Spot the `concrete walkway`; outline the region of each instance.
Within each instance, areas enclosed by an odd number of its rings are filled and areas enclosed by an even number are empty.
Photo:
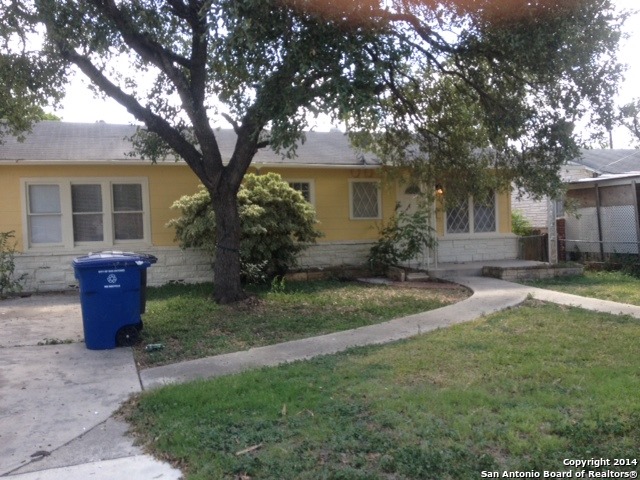
[[[459,277],[454,280],[474,290],[472,296],[457,304],[367,327],[228,354],[142,370],[138,376],[129,348],[98,352],[86,350],[83,344],[34,346],[35,337],[42,336],[42,330],[24,342],[10,332],[17,331],[19,337],[28,333],[17,317],[27,319],[29,299],[0,302],[0,475],[17,480],[106,478],[133,478],[142,479],[180,479],[180,472],[140,451],[126,435],[126,425],[112,418],[112,414],[131,393],[168,384],[232,374],[248,369],[285,363],[339,352],[352,347],[386,343],[467,321],[520,304],[530,295],[537,299],[615,314],[624,313],[640,319],[640,307],[593,299],[539,289],[485,277]],[[64,334],[72,339],[82,329],[76,298],[57,317],[71,316],[77,327]]]

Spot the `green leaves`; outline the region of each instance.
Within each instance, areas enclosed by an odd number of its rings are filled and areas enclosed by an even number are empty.
[[[380,239],[370,248],[369,261],[373,269],[386,271],[390,266],[395,266],[414,259],[427,248],[433,248],[437,243],[435,231],[430,224],[431,210],[426,202],[421,202],[414,211],[409,211],[409,206],[404,209],[400,209],[400,204],[396,205],[396,209],[393,215],[386,224],[380,230]]]
[[[296,255],[321,235],[316,229],[315,211],[311,205],[305,201],[300,193],[292,188],[276,174],[269,173],[264,175],[247,174],[237,196],[242,229],[240,254],[244,277],[248,280],[264,279],[283,274],[296,263]],[[215,217],[211,204],[211,197],[203,186],[195,195],[181,197],[172,207],[181,211],[182,216],[169,222],[168,226],[176,228],[176,238],[183,247],[196,247],[203,248],[213,256],[215,252]]]

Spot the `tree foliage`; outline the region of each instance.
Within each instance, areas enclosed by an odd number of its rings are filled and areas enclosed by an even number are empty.
[[[297,255],[317,239],[321,235],[316,229],[315,209],[303,197],[278,175],[273,172],[263,175],[247,174],[238,194],[238,204],[242,228],[240,254],[243,279],[248,282],[263,281],[278,275],[282,275],[297,264]],[[210,196],[206,189],[202,188],[194,195],[182,197],[171,206],[181,211],[181,217],[170,221],[168,226],[176,228],[176,238],[184,248],[195,247],[202,248],[212,256],[216,256],[215,233],[216,227],[215,214],[212,208]]]
[[[571,122],[590,113],[594,122],[607,123],[606,110],[620,70],[613,56],[619,35],[619,22],[609,0],[205,0],[131,0],[36,0],[25,2],[2,0],[2,5],[20,5],[8,19],[17,24],[37,25],[44,34],[41,55],[31,59],[48,67],[74,66],[85,74],[99,92],[116,100],[147,127],[137,144],[142,153],[156,160],[172,153],[186,162],[209,192],[217,220],[216,298],[221,302],[242,299],[237,252],[241,234],[235,195],[256,151],[267,147],[291,155],[313,115],[325,112],[348,127],[356,144],[379,155],[387,163],[413,166],[423,181],[446,183],[448,195],[480,189],[504,187],[511,181],[537,195],[548,193],[559,185],[557,168],[577,150]],[[222,116],[238,134],[231,158],[222,158],[212,121]]]
[[[635,140],[640,144],[640,98],[626,104],[620,108],[618,119],[619,123],[626,127],[633,136]]]
[[[43,107],[56,103],[61,98],[64,79],[64,63],[49,52],[35,47],[37,22],[23,2],[13,1],[2,1],[0,12],[0,144],[4,135],[10,135],[22,138],[23,133],[30,130],[33,123],[46,118]]]

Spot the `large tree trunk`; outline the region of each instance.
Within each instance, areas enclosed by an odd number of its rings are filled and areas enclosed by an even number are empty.
[[[216,220],[216,252],[214,264],[214,298],[217,303],[224,304],[232,303],[247,298],[241,284],[240,269],[240,257],[239,253],[241,232],[241,227],[235,191],[228,185],[221,184],[216,191],[209,191]]]

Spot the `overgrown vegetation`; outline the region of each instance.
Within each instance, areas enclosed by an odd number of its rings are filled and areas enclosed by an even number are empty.
[[[0,298],[4,298],[9,294],[22,291],[23,287],[23,281],[27,274],[25,274],[15,277],[15,255],[16,251],[15,246],[15,231],[8,232],[0,232]]]
[[[292,188],[278,174],[268,173],[263,175],[247,174],[237,196],[241,223],[241,233],[240,256],[243,280],[248,283],[260,283],[270,280],[275,276],[282,275],[295,265],[297,254],[322,235],[316,229],[316,220],[314,207],[304,200],[301,193]],[[204,249],[215,259],[217,249],[229,247],[216,244],[216,221],[209,193],[202,186],[198,192],[190,196],[184,196],[174,203],[172,207],[181,211],[181,217],[170,221],[168,226],[176,228],[176,238],[182,247],[198,247]]]
[[[525,218],[521,211],[513,210],[511,215],[512,231],[515,235],[522,236],[528,236],[532,235],[533,228],[529,220]]]
[[[149,289],[147,311],[144,318],[143,343],[135,349],[136,361],[143,367],[231,352],[301,338],[370,325],[401,316],[434,309],[462,300],[470,294],[466,289],[450,284],[434,284],[433,289],[396,288],[351,282],[330,281],[314,282],[285,282],[277,278],[272,284],[252,288],[253,296],[246,301],[233,306],[219,306],[210,299],[211,285],[172,285]],[[145,352],[144,345],[159,343],[165,345],[161,351]]]
[[[426,202],[419,202],[415,210],[411,211],[409,205],[403,209],[397,203],[394,213],[385,225],[384,223],[379,231],[379,239],[371,248],[369,256],[369,262],[373,270],[384,273],[388,268],[414,259],[426,249],[435,247],[437,242],[435,231],[430,225],[430,210]]]
[[[525,307],[498,313],[479,321],[439,331],[390,346],[360,349],[339,355],[207,381],[168,387],[145,393],[127,408],[126,415],[139,439],[159,457],[172,460],[185,471],[187,479],[398,479],[479,479],[482,471],[565,472],[573,469],[563,465],[563,459],[618,458],[636,459],[640,440],[640,358],[637,353],[640,322],[632,319],[529,301]],[[637,465],[605,467],[610,471],[637,472]],[[587,467],[591,471],[601,473],[603,468]]]

